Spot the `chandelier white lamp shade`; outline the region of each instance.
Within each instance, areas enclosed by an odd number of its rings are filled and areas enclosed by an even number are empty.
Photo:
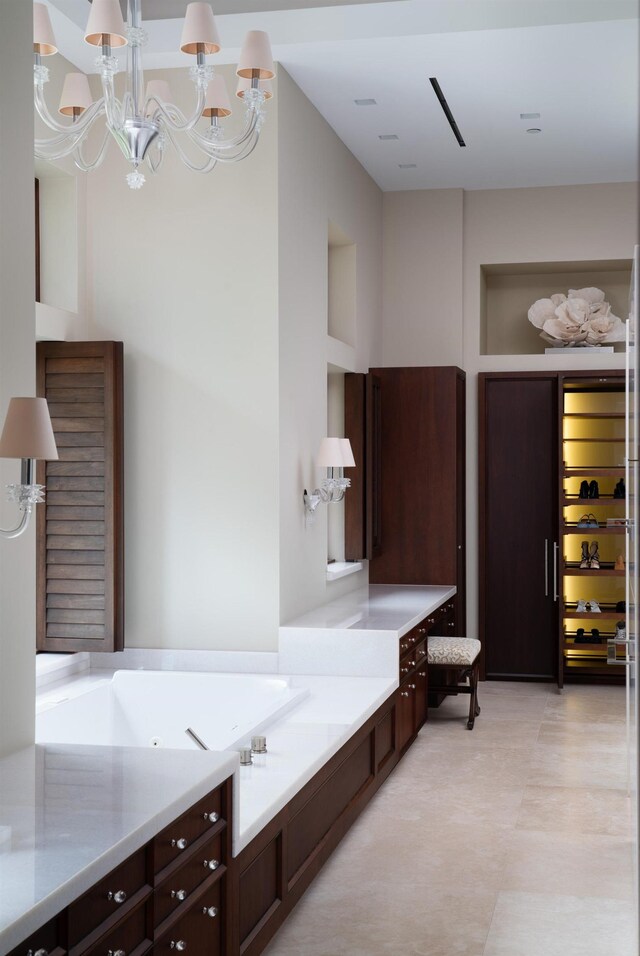
[[[35,459],[58,460],[58,453],[47,403],[44,398],[15,397],[10,400],[0,440],[0,458],[21,458],[21,483],[8,485],[8,499],[17,503],[22,514],[21,522],[12,530],[0,529],[0,537],[9,538],[17,537],[27,529],[34,504],[44,501],[44,486],[35,483]]]
[[[151,80],[145,89],[141,51],[147,40],[141,17],[141,0],[128,0],[128,24],[123,21],[119,0],[93,0],[84,39],[100,51],[95,64],[101,79],[102,95],[93,102],[86,76],[75,73],[67,75],[58,112],[68,119],[61,123],[50,112],[43,93],[49,72],[42,59],[58,52],[47,8],[43,3],[34,4],[34,100],[39,117],[56,135],[35,141],[35,156],[50,161],[72,156],[78,168],[87,172],[100,166],[111,140],[115,140],[132,168],[125,179],[134,190],[144,185],[143,162],[154,173],[160,168],[168,144],[172,145],[183,163],[193,171],[207,173],[219,163],[235,163],[249,156],[257,144],[264,118],[264,103],[273,96],[269,82],[275,74],[268,35],[262,31],[248,31],[237,68],[246,114],[243,128],[236,135],[227,137],[221,123],[232,112],[224,82],[205,58],[220,51],[220,41],[210,3],[196,2],[187,4],[180,46],[181,52],[196,59],[189,71],[195,87],[191,113],[184,113],[172,100],[169,84],[162,80]],[[114,78],[121,68],[114,51],[127,47],[126,88],[122,98],[115,96]],[[99,122],[105,126],[104,136],[91,158],[85,155],[86,138]],[[192,159],[193,149],[186,153],[182,145],[187,142],[196,148],[198,159]],[[197,126],[204,116],[211,122],[207,130]]]
[[[351,483],[350,479],[344,476],[344,467],[355,467],[356,465],[349,439],[334,437],[325,437],[321,441],[318,453],[316,457],[316,465],[327,469],[326,477],[322,480],[321,485],[310,494],[305,489],[303,495],[305,509],[308,513],[313,514],[321,502],[328,503],[334,503],[342,500]]]

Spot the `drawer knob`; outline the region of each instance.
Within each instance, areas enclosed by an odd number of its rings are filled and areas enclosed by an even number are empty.
[[[188,841],[184,838],[180,838],[176,839],[171,839],[171,847],[175,847],[179,850],[185,849]]]
[[[415,666],[415,661],[407,661],[409,668],[411,668]]]
[[[49,956],[48,951],[42,948],[35,951],[29,949],[26,956]]]
[[[211,918],[215,918],[218,913],[218,909],[214,906],[206,907],[206,905],[203,909],[203,915],[209,916]]]
[[[127,893],[123,890],[119,890],[114,892],[109,891],[107,895],[107,899],[116,903],[117,904],[122,904],[127,898]]]
[[[126,954],[124,950],[123,949],[119,949],[113,950],[109,949],[108,952],[107,956],[126,956]]]
[[[184,889],[176,890],[171,890],[171,898],[174,898],[180,901],[184,901],[187,896],[187,891]]]
[[[400,694],[400,696],[407,697],[409,697],[409,692],[407,691],[402,691]]]
[[[419,628],[418,629],[418,634],[423,635],[427,633],[427,628],[425,627],[421,627]]]
[[[181,939],[177,941],[171,941],[170,946],[171,949],[175,949],[179,951],[184,951],[187,947],[187,942]]]
[[[416,685],[414,684],[410,684],[408,685],[409,689],[414,690],[416,687]]]
[[[209,868],[211,870],[216,870],[220,865],[219,861],[215,859],[205,860],[204,859],[203,864],[205,868]]]
[[[425,678],[426,676],[426,672],[424,671],[420,672],[418,672],[418,676],[421,677]]]
[[[210,813],[204,812],[203,818],[213,824],[217,822],[219,818],[219,814],[214,811]]]

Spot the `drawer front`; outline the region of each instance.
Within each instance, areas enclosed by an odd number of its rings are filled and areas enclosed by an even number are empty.
[[[222,841],[223,833],[219,833],[208,841],[154,891],[154,916],[156,926],[173,913],[182,903],[186,902],[197,888],[221,866]]]
[[[217,788],[199,802],[155,837],[153,842],[154,848],[154,873],[157,874],[189,849],[197,839],[213,827],[220,819],[222,808],[222,788]]]
[[[154,945],[154,956],[173,956],[184,951],[187,956],[220,956],[222,952],[222,937],[223,925],[221,907],[221,887],[222,881],[218,880],[201,893],[185,915],[179,917]]]
[[[69,945],[73,946],[102,924],[107,919],[119,911],[126,912],[132,898],[140,890],[148,886],[147,879],[146,850],[144,846],[70,905],[68,909],[68,923]]]
[[[99,941],[86,950],[82,950],[83,956],[124,956],[139,956],[152,946],[150,900],[134,910],[130,915],[101,937]]]
[[[415,660],[416,666],[420,667],[423,663],[426,667],[427,656],[427,652],[426,639],[422,639],[416,646],[414,654],[411,658]]]
[[[59,946],[58,925],[58,916],[43,926],[22,943],[10,952],[7,956],[26,956],[30,953],[35,956],[35,953],[42,950],[50,956],[62,956],[66,951]]]

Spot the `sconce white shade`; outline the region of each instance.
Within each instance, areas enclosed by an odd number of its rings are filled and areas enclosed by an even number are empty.
[[[224,79],[221,75],[215,75],[208,86],[205,99],[205,106],[202,115],[206,117],[216,116],[223,117],[230,115],[232,111]]]
[[[112,47],[120,47],[127,44],[125,26],[122,15],[119,0],[93,0],[84,38],[88,44],[96,46],[103,46],[103,37],[107,38],[108,44]]]
[[[58,455],[46,398],[14,397],[10,401],[0,441],[0,458],[17,458],[57,460]]]
[[[248,78],[240,77],[236,89],[236,96],[242,99],[245,93],[251,86],[251,80]],[[272,99],[273,95],[272,83],[268,80],[260,80],[258,83],[259,90],[264,93],[266,100]]]
[[[267,80],[273,78],[275,73],[269,38],[267,32],[254,30],[248,32],[245,38],[236,72],[238,76],[250,79],[256,77],[260,80]]]
[[[341,439],[336,437],[324,437],[321,441],[318,453],[316,459],[316,465],[319,467],[343,467],[343,455],[341,445]]]
[[[64,115],[74,115],[74,110],[82,112],[90,106],[93,101],[90,89],[86,75],[82,73],[66,73],[58,111]]]
[[[33,4],[33,52],[43,56],[54,55],[57,51],[57,47],[47,7],[44,4],[38,3]]]
[[[343,460],[343,467],[355,467],[356,465],[349,439],[345,438],[339,439],[340,443]]]
[[[180,50],[185,53],[194,55],[199,52],[198,45],[202,45],[201,51],[207,54],[217,53],[220,49],[220,43],[212,8],[208,3],[200,2],[193,2],[188,4],[185,16],[181,40]]]
[[[172,103],[172,95],[169,83],[165,80],[154,79],[147,82],[146,90],[146,100],[153,96],[161,100],[165,104]],[[154,101],[147,106],[146,116],[152,116],[156,109],[156,103]]]

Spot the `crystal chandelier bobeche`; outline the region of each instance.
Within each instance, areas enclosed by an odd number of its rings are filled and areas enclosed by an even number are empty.
[[[268,35],[261,31],[248,31],[236,72],[239,78],[237,95],[246,105],[246,120],[243,131],[227,140],[219,120],[230,115],[231,109],[224,81],[206,61],[206,57],[219,51],[220,44],[211,5],[201,2],[189,3],[186,10],[180,50],[196,58],[190,74],[195,86],[195,107],[188,118],[172,101],[168,82],[153,79],[144,87],[141,49],[147,40],[141,21],[140,0],[128,0],[128,26],[124,23],[118,0],[93,0],[84,40],[101,50],[96,62],[102,81],[102,97],[93,103],[87,77],[81,73],[67,73],[58,112],[71,118],[70,126],[59,122],[51,115],[45,101],[44,85],[48,80],[48,70],[41,58],[57,53],[57,49],[47,7],[41,3],[34,3],[34,96],[36,109],[42,121],[58,135],[48,139],[35,139],[35,156],[42,159],[57,160],[71,156],[82,171],[96,169],[104,158],[109,142],[114,138],[133,169],[126,177],[129,187],[139,189],[146,180],[139,167],[145,160],[152,173],[160,168],[168,141],[172,144],[184,164],[194,171],[207,173],[219,162],[232,163],[246,158],[255,148],[264,118],[263,105],[271,97],[270,80],[275,76]],[[127,89],[121,99],[114,94],[114,78],[120,66],[112,50],[127,46]],[[87,160],[84,151],[86,137],[102,116],[106,126],[105,135],[94,157]],[[179,141],[183,135],[200,150],[201,162],[193,162]],[[205,133],[195,127],[202,116],[211,118]]]

